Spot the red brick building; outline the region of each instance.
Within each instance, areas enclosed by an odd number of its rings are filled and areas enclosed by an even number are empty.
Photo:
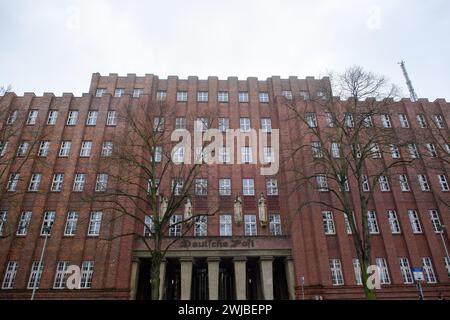
[[[149,257],[143,244],[128,237],[103,242],[99,236],[120,234],[143,227],[125,219],[114,219],[114,213],[102,210],[96,203],[82,204],[73,200],[76,191],[89,192],[96,188],[103,159],[113,147],[107,144],[124,129],[114,112],[127,103],[136,103],[143,95],[155,100],[162,97],[178,109],[173,117],[201,116],[204,110],[217,109],[217,116],[228,120],[229,128],[236,129],[245,124],[257,129],[268,128],[279,129],[281,146],[291,144],[296,137],[292,132],[301,128],[284,125],[283,100],[294,96],[299,103],[307,103],[329,79],[305,79],[272,77],[264,81],[253,78],[242,80],[232,77],[222,81],[213,76],[204,81],[192,76],[185,80],[172,76],[162,80],[153,75],[120,77],[114,73],[104,77],[94,73],[88,93],[79,98],[65,92],[61,98],[46,92],[41,98],[26,92],[22,98],[10,92],[0,102],[11,114],[16,110],[25,114],[19,137],[7,145],[2,140],[2,153],[16,152],[21,142],[30,140],[33,126],[42,125],[48,145],[38,145],[44,149],[41,161],[30,161],[20,168],[20,179],[10,175],[19,171],[12,167],[4,176],[4,192],[17,193],[13,199],[0,202],[2,236],[0,240],[0,299],[30,299],[33,285],[38,281],[37,298],[112,299],[149,299]],[[192,234],[178,242],[168,253],[162,271],[161,293],[164,299],[287,299],[301,298],[346,299],[364,298],[362,286],[358,284],[354,263],[355,251],[343,217],[339,215],[323,216],[319,210],[307,210],[300,214],[296,211],[305,197],[313,197],[313,190],[299,192],[288,183],[290,173],[282,166],[275,177],[262,176],[258,164],[216,165],[207,168],[208,186],[218,186],[220,178],[230,180],[230,194],[220,197],[220,212],[207,220],[207,234],[200,237]],[[450,261],[446,256],[444,244],[449,245],[447,232],[439,233],[436,224],[450,225],[450,210],[437,200],[434,194],[449,199],[449,173],[417,172],[409,168],[405,172],[410,182],[410,191],[402,191],[398,182],[392,181],[389,192],[375,191],[373,204],[378,232],[372,235],[374,257],[384,271],[384,282],[377,297],[417,299],[417,290],[408,270],[412,267],[425,267],[426,279],[424,285],[425,298],[450,297]],[[448,136],[450,105],[444,100],[412,102],[405,98],[393,105],[390,113],[393,128],[401,128],[408,120],[408,130],[422,130],[416,116],[425,113],[441,115]],[[82,289],[67,290],[60,271],[69,265],[80,265],[82,274]],[[244,224],[233,223],[233,201],[238,193],[243,195]],[[270,221],[267,225],[260,223],[258,216],[258,197],[264,193]],[[45,238],[42,234],[42,225],[47,222],[53,223],[40,273],[38,265]],[[422,191],[418,173],[427,176],[428,189],[436,192]],[[390,211],[394,211],[399,231],[393,232]],[[168,128],[174,125],[176,119],[166,119]],[[334,230],[323,230],[331,225]]]

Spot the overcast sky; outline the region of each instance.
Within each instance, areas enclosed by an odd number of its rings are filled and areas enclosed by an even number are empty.
[[[78,95],[88,91],[91,74],[97,71],[104,75],[111,73],[143,75],[150,72],[164,78],[170,75],[178,75],[181,79],[193,74],[202,78],[213,75],[225,80],[227,76],[238,76],[241,80],[253,75],[262,79],[275,75],[286,77],[293,75],[303,78],[307,76],[323,76],[332,70],[338,72],[351,65],[358,64],[388,77],[402,87],[404,96],[408,94],[398,62],[404,59],[419,97],[434,99],[440,97],[450,99],[450,0],[377,0],[318,0],[314,1],[292,0],[172,0],[158,1],[90,0],[50,1],[0,0],[0,29],[2,33],[0,52],[0,85],[12,84],[15,93],[34,92],[40,96],[43,92],[72,92]]]

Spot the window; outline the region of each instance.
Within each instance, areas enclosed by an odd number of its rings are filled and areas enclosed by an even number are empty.
[[[244,163],[253,163],[253,160],[252,147],[241,147],[241,162]]]
[[[329,191],[327,177],[325,174],[321,174],[316,176],[317,188],[319,192],[327,192]]]
[[[450,154],[450,144],[445,144],[444,147],[447,153]]]
[[[107,116],[107,120],[106,125],[109,126],[115,126],[117,123],[116,111],[108,111]]]
[[[244,216],[245,226],[245,236],[257,236],[257,230],[256,219],[256,215],[246,215]]]
[[[399,174],[399,179],[401,190],[401,191],[405,192],[409,192],[410,190],[410,188],[407,176],[408,175],[402,174],[400,176]]]
[[[401,127],[404,128],[408,128],[410,127],[408,119],[406,115],[407,114],[399,114],[399,118]]]
[[[179,147],[173,151],[172,157],[172,161],[176,164],[179,164],[184,163],[185,159],[185,148],[182,146]]]
[[[58,111],[56,110],[50,110],[48,114],[47,121],[47,125],[55,125],[58,117]]]
[[[280,236],[282,235],[281,220],[281,216],[278,214],[270,214],[269,217],[269,225],[270,235],[275,236]]]
[[[209,125],[208,118],[204,117],[199,117],[201,118],[197,118],[196,123],[196,131],[199,132],[206,132],[207,129],[208,131]]]
[[[329,112],[326,112],[325,115],[326,123],[327,127],[329,127],[331,128],[336,126],[336,123],[335,118],[333,114]]]
[[[196,218],[195,216],[194,235],[194,236],[199,237],[203,237],[207,236],[207,216],[197,216]]]
[[[144,229],[144,237],[149,238],[153,237],[152,236],[155,232],[154,217],[151,215],[147,215],[146,214],[144,224],[145,222]]]
[[[84,261],[82,262],[81,271],[81,275],[80,288],[85,289],[91,288],[92,284],[92,280],[94,269],[94,262],[92,261]]]
[[[3,234],[3,232],[6,224],[7,218],[7,211],[0,211],[0,238]]]
[[[42,176],[42,174],[38,173],[34,173],[36,174],[32,174],[29,185],[28,191],[33,192],[37,192],[39,189],[40,184]]]
[[[162,155],[163,149],[162,151],[162,146],[157,146],[153,148],[152,147],[154,159],[151,155],[151,161],[153,161],[153,158],[155,163],[158,163],[162,161]]]
[[[344,220],[346,227],[346,231],[348,235],[351,235],[353,233],[352,230],[349,219],[347,213],[344,213]],[[356,220],[354,212],[352,210],[351,214],[352,214],[354,226],[356,227]]]
[[[230,196],[231,194],[231,179],[219,179],[219,194],[222,196]]]
[[[119,89],[115,89],[114,97],[118,97],[118,98],[122,97],[125,93],[125,89],[121,88],[117,88]]]
[[[320,142],[311,142],[311,145],[313,158],[323,158],[324,155],[323,154],[322,147]]]
[[[66,284],[67,270],[69,266],[69,262],[65,261],[61,261],[57,264],[53,288],[56,289],[64,289]]]
[[[232,215],[226,214],[224,215],[220,215],[220,236],[225,237],[231,237],[232,235]]]
[[[304,90],[301,90],[299,94],[300,94],[301,97],[305,100],[309,100],[310,98],[309,92]]]
[[[239,102],[243,102],[244,103],[249,102],[249,96],[248,92],[239,92]]]
[[[172,179],[172,187],[173,193],[175,196],[179,196],[182,194],[183,190],[184,182],[182,179],[176,178],[174,179]]]
[[[219,118],[219,128],[220,132],[225,132],[230,129],[229,124],[229,118]]]
[[[182,130],[186,129],[186,118],[182,117],[179,117],[175,119],[175,129],[178,130]]]
[[[108,180],[108,174],[106,174],[102,173],[104,174],[98,174],[96,180],[95,191],[98,192],[106,192],[107,188]]]
[[[364,115],[362,123],[366,128],[374,126],[373,125],[373,123],[372,116],[368,114],[367,114],[365,115]]]
[[[381,117],[381,121],[384,128],[392,128],[391,120],[389,115],[387,114],[382,114]]]
[[[330,259],[330,266],[332,285],[335,286],[339,286],[344,285],[344,280],[342,271],[341,262],[339,259]]]
[[[411,158],[414,158],[415,159],[420,157],[418,150],[416,145],[412,143],[413,144],[408,144],[408,148]]]
[[[29,149],[30,143],[26,141],[22,141],[19,146],[18,148],[17,155],[19,157],[25,157],[27,154]]]
[[[56,212],[52,211],[47,211],[46,213],[45,211],[44,217],[41,228],[41,232],[40,234],[41,236],[50,235],[54,222],[56,214]]]
[[[351,148],[352,150],[353,156],[359,159],[362,157],[361,148],[359,144],[351,144]]]
[[[69,211],[67,215],[66,223],[65,225],[64,236],[74,236],[77,228],[77,224],[79,217],[79,213],[75,211]]]
[[[380,176],[379,179],[380,188],[382,192],[388,192],[390,191],[390,187],[388,179],[386,176]]]
[[[306,113],[305,118],[305,119],[307,123],[310,128],[316,128],[317,126],[317,121],[316,114],[314,113],[308,112],[310,113]]]
[[[400,157],[400,153],[399,149],[396,145],[392,144],[390,144],[390,149],[392,158],[395,159],[399,159]]]
[[[0,141],[0,157],[1,157],[5,156],[8,145],[9,144],[8,141]]]
[[[432,158],[436,158],[438,156],[435,145],[431,143],[428,143],[425,145],[428,152],[428,155]]]
[[[80,157],[90,157],[91,153],[92,143],[92,141],[83,141],[81,146],[80,153]]]
[[[430,191],[430,185],[429,185],[427,177],[423,174],[419,174],[418,177],[419,182],[421,189],[421,190],[425,192]]]
[[[61,144],[59,154],[60,157],[68,157],[70,152],[71,145],[71,141],[62,141]]]
[[[416,118],[417,118],[417,121],[420,128],[427,128],[427,123],[424,115],[422,114],[418,114]]]
[[[75,174],[75,175],[73,187],[73,191],[76,192],[81,192],[84,190],[85,180],[85,174],[79,173]]]
[[[269,94],[266,92],[263,92],[259,93],[259,102],[264,103],[268,103],[269,101]]]
[[[186,102],[188,99],[188,95],[186,91],[178,91],[176,96],[177,102]]]
[[[440,219],[439,214],[437,210],[429,210],[429,213],[432,224],[433,229],[435,233],[439,234],[443,231],[442,226]]]
[[[70,111],[69,111],[67,120],[66,124],[69,125],[76,125],[78,117],[78,111],[72,110]]]
[[[169,236],[172,237],[180,237],[181,235],[181,227],[182,216],[180,215],[172,215],[170,218]]]
[[[438,175],[438,179],[441,189],[441,191],[446,192],[448,192],[450,189],[449,190],[449,185],[448,183],[445,175]]]
[[[97,212],[91,212],[88,231],[88,236],[97,236],[100,234],[100,230],[102,217],[102,212]]]
[[[228,102],[229,100],[229,96],[228,92],[224,91],[219,91],[218,94],[218,101],[221,102]]]
[[[272,131],[271,119],[269,118],[262,118],[261,121],[261,128],[262,132],[267,133],[271,133]]]
[[[437,281],[432,264],[432,262],[430,258],[428,257],[422,257],[422,265],[427,283],[437,283]]]
[[[159,193],[160,179],[149,178],[148,183],[147,192],[150,194],[155,193],[155,195],[159,195]],[[152,186],[155,185],[155,187]],[[153,189],[155,190],[152,190]]]
[[[156,95],[157,101],[165,101],[167,97],[167,92],[165,91],[157,91],[157,97]]]
[[[389,269],[388,271],[387,263],[385,258],[376,258],[376,264],[378,267],[380,271],[380,280],[381,284],[390,284],[391,281],[390,280]]]
[[[30,110],[27,119],[26,124],[29,125],[35,125],[38,115],[38,111],[36,110]]]
[[[408,210],[408,215],[413,233],[416,234],[420,234],[422,233],[422,229],[420,221],[416,210]]]
[[[361,176],[362,184],[362,188],[364,192],[370,192],[370,185],[369,180],[367,175],[363,175]]]
[[[348,177],[342,174],[340,174],[336,177],[338,178],[337,182],[339,183],[339,190],[343,191],[342,190],[342,184],[344,188],[344,191],[348,192],[350,191],[349,180],[348,182]]]
[[[41,141],[39,148],[38,155],[40,157],[47,157],[48,155],[50,145],[50,141]]]
[[[326,96],[324,92],[320,90],[316,92],[316,95],[317,97],[322,99],[323,100],[327,99],[326,98]]]
[[[18,262],[14,261],[9,261],[7,265],[2,285],[2,289],[11,289],[13,288],[18,269]]]
[[[254,179],[243,179],[243,195],[246,196],[254,196],[255,194],[254,183]]]
[[[144,92],[143,91],[145,90],[141,89],[137,88],[138,89],[134,89],[133,92],[133,98],[140,98],[143,94]]]
[[[101,155],[104,157],[110,157],[112,155],[113,147],[113,142],[111,141],[104,141],[102,145],[102,150]]]
[[[18,110],[15,110],[11,111],[8,117],[6,124],[14,124],[16,122],[18,115]]]
[[[108,90],[104,88],[100,88],[96,90],[96,97],[104,97],[102,96],[106,95],[107,91]]]
[[[270,179],[266,179],[266,187],[267,195],[270,196],[277,196],[278,194],[278,188],[277,179],[273,178],[268,178]]]
[[[410,266],[408,258],[401,258],[399,259],[400,269],[404,284],[410,284],[414,283],[414,282]]]
[[[334,221],[332,212],[330,211],[322,211],[322,216],[323,224],[325,235],[334,235],[336,234],[335,229]]]
[[[450,257],[444,257],[444,263],[447,270],[448,276],[450,279]]]
[[[196,179],[195,182],[195,194],[199,196],[205,196],[207,195],[208,187],[208,183],[207,179]]]
[[[362,277],[361,267],[360,264],[359,259],[353,259],[353,265],[355,277],[355,280],[357,285],[361,285],[363,284]]]
[[[165,125],[165,121],[164,117],[156,117],[154,118],[153,127],[153,131],[156,132],[163,132],[164,130]]]
[[[433,116],[434,120],[434,121],[436,125],[439,129],[444,129],[445,127],[445,122],[442,116],[443,115],[435,115]]]
[[[11,173],[8,180],[7,189],[8,192],[15,192],[17,187],[17,185],[20,179],[20,174],[16,172],[17,173]]]
[[[399,234],[401,233],[400,224],[398,219],[397,214],[395,210],[389,210],[387,211],[388,217],[388,219],[392,235],[393,234]]]
[[[377,159],[381,158],[381,152],[378,144],[376,143],[372,143],[371,146],[371,154],[373,159]]]
[[[372,210],[369,210],[367,213],[368,225],[369,233],[372,234],[379,234],[379,229],[377,221],[376,212]]]
[[[98,115],[98,111],[89,111],[88,114],[86,122],[86,125],[91,126],[95,126],[97,122]]]
[[[250,118],[240,118],[240,131],[243,132],[250,132],[251,129]]]
[[[273,163],[275,162],[275,156],[274,151],[272,147],[264,147],[263,150],[263,162],[264,164]]]
[[[346,113],[344,118],[346,127],[351,128],[355,127],[354,126],[354,119],[352,114],[350,113]]]
[[[340,158],[341,154],[340,148],[340,144],[336,142],[333,142],[331,146],[331,153],[333,158]]]
[[[221,147],[219,150],[219,161],[225,164],[226,163],[230,163],[231,161],[231,148],[229,147]]]
[[[34,261],[32,265],[31,271],[29,279],[27,288],[30,289],[39,288],[40,281],[42,273],[44,268],[44,264],[42,262],[42,264],[38,261]]]
[[[198,92],[197,93],[197,101],[200,102],[208,102],[208,92],[206,91],[200,91]]]

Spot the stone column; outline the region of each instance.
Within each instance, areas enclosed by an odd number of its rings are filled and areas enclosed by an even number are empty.
[[[130,300],[136,300],[136,296],[137,292],[139,270],[140,262],[139,258],[133,258],[132,263],[131,270],[130,289]]]
[[[181,272],[181,300],[190,300],[191,298],[191,293],[192,271],[192,262],[193,264],[192,258],[181,258],[180,260]]]
[[[220,258],[218,257],[211,257],[207,259],[208,265],[208,274],[209,296],[209,300],[218,300],[219,298],[219,272]]]
[[[161,262],[160,267],[160,285],[159,300],[163,300],[164,299],[165,287],[166,267],[166,261],[164,258]]]
[[[295,277],[293,260],[292,256],[287,256],[284,262],[287,284],[288,291],[290,300],[294,300],[296,299],[295,292]]]
[[[246,288],[247,284],[246,271],[246,261],[247,261],[246,257],[234,257],[233,261],[234,263],[235,282],[236,294],[236,299],[239,300],[246,300]]]
[[[273,292],[273,257],[271,256],[264,256],[260,258],[261,272],[262,279],[261,280],[263,288],[264,298],[266,300],[272,300],[274,299]]]

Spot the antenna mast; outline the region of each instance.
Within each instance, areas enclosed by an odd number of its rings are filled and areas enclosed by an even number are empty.
[[[399,63],[402,69],[406,82],[408,89],[410,93],[411,100],[415,103],[418,99],[417,95],[412,84],[405,66],[405,62],[403,61],[402,61]]]

